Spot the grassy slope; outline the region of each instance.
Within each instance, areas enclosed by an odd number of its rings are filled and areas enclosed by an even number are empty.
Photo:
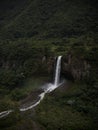
[[[97,73],[97,54],[98,50],[97,45],[97,36],[96,32],[97,28],[97,8],[96,1],[85,0],[81,1],[77,0],[45,0],[28,0],[12,2],[12,0],[6,0],[6,6],[4,2],[0,6],[0,39],[2,39],[6,42],[1,42],[0,47],[0,52],[4,51],[0,55],[1,60],[4,59],[5,61],[9,60],[12,64],[15,58],[19,70],[15,69],[18,73],[22,72],[21,67],[26,61],[24,68],[26,72],[30,72],[34,62],[38,63],[37,57],[40,60],[42,56],[48,53],[43,50],[43,47],[47,47],[49,50],[49,55],[53,54],[56,55],[63,54],[61,55],[66,55],[67,51],[71,51],[81,56],[82,55],[87,57],[93,66],[91,70]],[[91,129],[97,130],[97,126],[96,123],[98,119],[96,107],[94,109],[95,103],[97,107],[97,94],[94,96],[97,91],[97,87],[89,86],[84,89],[83,95],[81,98],[81,89],[78,89],[77,85],[73,86],[70,90],[62,92],[57,91],[54,95],[48,95],[39,107],[38,106],[37,113],[37,119],[34,119],[33,115],[31,116],[32,111],[28,112],[24,116],[20,116],[19,112],[14,112],[16,113],[11,115],[6,119],[0,120],[0,128],[8,130],[23,129],[30,130],[34,128],[32,119],[37,121],[37,123],[39,122],[42,127],[42,130],[55,130],[59,129],[64,130],[66,129],[71,130],[93,130]],[[4,80],[1,80],[7,84],[11,81],[11,84],[14,88],[13,81],[13,75],[11,75],[11,79],[7,82],[5,78],[1,78]],[[72,100],[76,100],[76,104],[71,106],[67,104],[67,100]],[[11,72],[7,72],[7,70],[4,70],[4,74],[9,74],[3,77],[9,77],[10,73],[12,74],[13,70]],[[87,52],[82,54],[81,49]],[[19,63],[20,59],[22,59],[23,63]],[[36,63],[32,71],[37,67]],[[28,64],[28,56],[29,58],[30,64]],[[20,75],[17,80],[21,80]],[[98,76],[92,75],[93,78]],[[7,38],[10,42],[6,41]],[[2,71],[0,71],[2,77]],[[89,108],[90,112],[87,112]],[[14,39],[15,41],[10,41]],[[17,74],[15,70],[15,75]],[[21,52],[23,52],[23,56]],[[10,6],[13,5],[13,7]]]
[[[31,110],[21,114],[17,111],[13,114],[10,115],[6,118],[1,119],[0,122],[2,130],[15,130],[23,128],[24,130],[28,130],[32,128],[32,129],[37,130],[35,129],[42,130],[59,130],[59,129],[63,130],[67,129],[65,130],[97,130],[98,126],[97,123],[98,119],[96,113],[94,113],[94,110],[97,111],[97,109],[95,109],[95,106],[92,106],[90,101],[82,96],[84,95],[83,88],[86,86],[82,84],[82,85],[74,83],[75,84],[71,83],[69,87],[65,88],[59,88],[53,92],[47,95],[46,95],[45,99],[41,102],[41,104],[37,106],[36,110]],[[83,101],[86,100],[87,102]],[[87,105],[88,103],[88,107]]]
[[[97,108],[95,109],[94,103],[92,107],[91,98],[90,101],[83,95],[85,95],[82,89],[87,86],[77,84],[73,84],[73,82],[67,90],[57,89],[56,91],[49,95],[45,97],[45,98],[42,102],[37,108],[36,113],[37,119],[36,119],[45,129],[50,130],[55,130],[59,129],[64,130],[93,130],[91,129],[97,130],[98,126],[97,123],[98,119],[98,115],[96,114],[97,110]],[[90,98],[89,95],[88,98]]]
[[[25,98],[32,96],[33,94],[34,101],[35,99],[34,97],[38,97],[37,96],[39,94],[39,92],[37,94],[36,96],[36,94],[37,91],[39,91],[41,91],[41,88],[43,84],[47,81],[48,77],[33,77],[31,78],[30,78],[26,80],[25,81],[23,85],[18,86],[14,89],[10,91],[11,90],[7,89],[5,90],[4,88],[0,89],[0,111],[2,111],[14,108],[18,106],[18,108],[23,99],[27,99]],[[35,96],[34,95],[34,91],[35,92]]]

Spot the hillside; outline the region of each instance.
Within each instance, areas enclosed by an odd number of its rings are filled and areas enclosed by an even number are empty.
[[[91,2],[92,1],[87,0],[81,1],[76,0],[70,1],[66,0],[49,0],[51,1],[46,0],[40,1],[42,0],[28,0],[30,1],[22,0],[23,1],[16,0],[16,3],[11,0],[7,0],[6,2],[2,2],[1,0],[0,9],[0,14],[1,36],[0,34],[1,39],[8,39],[21,38],[26,37],[24,38],[33,37],[38,37],[43,39],[50,38],[55,38],[59,37],[64,38],[74,36],[79,36],[84,34],[95,33],[97,32],[97,27],[96,29],[97,23],[97,13],[96,2],[95,0]]]
[[[98,35],[97,31],[98,27],[98,11],[97,0],[41,0],[1,0],[0,3],[0,112],[11,109],[14,109],[15,111],[6,117],[0,119],[0,129],[5,130],[48,130],[98,130],[98,63]],[[22,102],[26,102],[27,103],[35,99],[35,98],[39,93],[42,85],[48,83],[53,83],[57,56],[59,56],[62,55],[61,70],[61,78],[66,79],[66,83],[62,86],[51,93],[47,94],[44,100],[35,108],[22,113],[18,110]]]

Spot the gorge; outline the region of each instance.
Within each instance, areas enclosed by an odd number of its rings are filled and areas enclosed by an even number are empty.
[[[62,84],[60,80],[61,65],[61,60],[62,56],[58,56],[56,63],[55,75],[54,80],[54,84],[50,83],[49,83],[45,85],[43,86],[45,86],[43,91],[41,94],[40,93],[38,97],[39,97],[38,101],[33,104],[29,106],[24,107],[19,109],[21,111],[26,111],[35,107],[42,101],[46,93],[50,93],[51,92]],[[10,114],[10,113],[14,111],[15,110],[8,110],[0,113],[0,118],[2,118]]]
[[[98,23],[98,11],[97,0],[30,0],[0,0],[0,130],[98,130],[98,35],[97,31]]]

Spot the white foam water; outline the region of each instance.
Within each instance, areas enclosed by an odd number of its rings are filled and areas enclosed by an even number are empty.
[[[12,110],[7,110],[9,111],[4,111],[0,113],[0,118],[6,117],[8,115],[12,112],[14,111]]]
[[[61,60],[62,56],[59,56],[57,60],[56,69],[55,76],[54,85],[57,86],[58,86],[58,85],[60,82],[60,78],[61,66]]]
[[[58,56],[56,65],[55,76],[54,84],[52,84],[50,83],[45,85],[44,88],[44,92],[43,92],[39,95],[39,99],[35,104],[31,105],[28,107],[29,106],[21,108],[19,110],[23,112],[24,111],[26,111],[35,107],[42,101],[46,93],[49,93],[56,89],[56,88],[62,84],[61,82],[60,84],[60,78],[61,64],[61,60],[62,56]],[[14,111],[10,110],[7,110],[9,111],[4,111],[0,113],[0,118],[4,117],[11,113],[12,112]]]
[[[41,101],[44,97],[46,93],[49,93],[56,89],[59,85],[60,87],[60,79],[61,65],[61,60],[62,56],[59,56],[57,59],[56,69],[55,73],[55,77],[54,84],[52,84],[50,83],[44,86],[44,92],[43,92],[39,95],[40,99],[34,104],[28,107],[22,108],[21,107],[20,111],[25,111],[33,108],[37,106]]]

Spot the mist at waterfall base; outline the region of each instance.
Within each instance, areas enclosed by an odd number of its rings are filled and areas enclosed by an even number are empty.
[[[61,85],[63,82],[60,82],[60,78],[61,66],[61,60],[62,56],[58,56],[56,65],[55,76],[54,83],[53,84],[51,83],[46,84],[42,87],[44,91],[45,92],[43,92],[39,95],[40,99],[34,104],[28,107],[22,108],[21,107],[20,111],[25,111],[33,108],[38,105],[41,101],[41,99],[42,101],[46,93],[50,93],[51,92]]]
[[[43,86],[42,85],[43,92],[42,93],[38,95],[39,99],[36,103],[32,103],[32,105],[28,106],[26,106],[22,108],[18,109],[21,111],[26,111],[35,107],[41,102],[41,99],[42,101],[46,93],[49,93],[56,89],[57,87],[61,86],[64,82],[65,81],[60,82],[60,78],[61,66],[61,60],[62,56],[58,56],[56,66],[55,73],[55,77],[53,85],[52,83],[48,83]],[[0,118],[4,117],[8,115],[15,110],[6,110],[8,111],[4,111],[0,113]]]
[[[53,83],[48,83],[48,84],[44,86],[46,87],[43,87],[46,93],[47,92],[51,92],[52,91],[62,84],[62,81],[60,84],[60,79],[61,65],[61,60],[62,56],[59,56],[57,60],[56,66],[55,75],[54,83],[52,84]]]

